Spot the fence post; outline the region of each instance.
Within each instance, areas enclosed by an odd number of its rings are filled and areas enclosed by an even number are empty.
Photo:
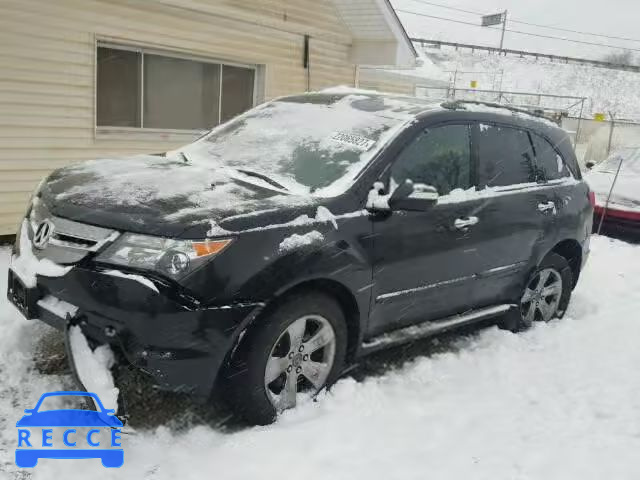
[[[574,142],[574,151],[577,147],[578,141],[579,136],[581,132],[581,125],[583,114],[585,98],[584,97],[581,101],[581,105],[580,112],[578,120],[578,124],[576,130],[576,134]]]
[[[609,135],[608,142],[607,152],[607,156],[609,156],[611,151],[613,133],[615,126],[615,119],[614,115],[610,111],[609,114],[611,118],[611,122]]]
[[[455,100],[456,88],[457,77],[458,71],[457,66],[456,69],[454,73],[453,81],[452,96],[451,95],[452,100]]]

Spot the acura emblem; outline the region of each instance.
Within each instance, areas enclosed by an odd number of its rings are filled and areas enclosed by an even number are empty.
[[[33,240],[33,244],[36,248],[41,249],[45,249],[54,231],[54,224],[48,219],[46,219],[40,223],[37,228]]]

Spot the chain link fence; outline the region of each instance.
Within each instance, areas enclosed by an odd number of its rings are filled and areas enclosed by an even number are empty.
[[[564,129],[570,132],[575,141],[576,154],[583,165],[590,163],[596,164],[607,158],[610,153],[623,149],[640,147],[640,122],[629,120],[615,120],[615,113],[612,119],[601,121],[591,119],[563,118],[561,125]]]

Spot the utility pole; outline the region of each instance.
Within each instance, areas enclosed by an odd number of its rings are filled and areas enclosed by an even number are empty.
[[[504,40],[506,25],[507,20],[508,10],[505,10],[503,14],[502,23],[502,29],[500,45],[500,49],[502,52],[504,44]]]

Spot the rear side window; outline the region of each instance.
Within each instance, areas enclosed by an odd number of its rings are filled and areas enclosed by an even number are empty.
[[[400,184],[409,179],[415,183],[420,183],[435,187],[440,195],[446,195],[455,189],[469,189],[471,185],[470,125],[448,125],[430,129],[419,134],[401,153],[392,167],[391,176],[396,183]]]
[[[526,131],[508,127],[493,125],[479,124],[479,139],[478,149],[479,153],[479,182],[481,188],[488,186],[506,186],[532,182],[536,181],[534,162],[534,154],[529,135]]]
[[[537,181],[544,182],[558,179],[570,176],[570,173],[562,157],[547,140],[536,134],[531,133],[535,152]]]

